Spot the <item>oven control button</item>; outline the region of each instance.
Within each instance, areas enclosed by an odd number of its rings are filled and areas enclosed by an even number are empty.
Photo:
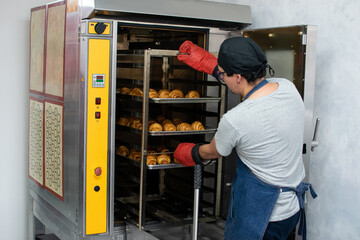
[[[95,112],[95,119],[100,119],[101,115],[100,112]]]
[[[95,104],[98,105],[102,104],[101,103],[101,98],[97,97],[99,98],[96,98]]]
[[[96,167],[94,171],[96,176],[100,176],[102,172],[102,171],[101,167],[97,167],[97,169]]]
[[[100,187],[99,186],[95,186],[94,189],[97,193],[100,189]]]
[[[103,23],[102,22],[98,22],[95,26],[95,32],[99,34],[102,34],[105,30],[107,26]]]

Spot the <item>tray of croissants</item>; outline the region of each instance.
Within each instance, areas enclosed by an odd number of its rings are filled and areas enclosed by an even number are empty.
[[[150,102],[159,103],[199,103],[214,102],[218,102],[222,99],[219,97],[201,97],[198,91],[194,90],[189,90],[186,94],[180,89],[172,89],[174,90],[162,89],[156,90],[150,87],[149,92],[149,96]],[[142,101],[143,94],[143,90],[139,88],[135,87],[135,88],[122,87],[118,92],[123,95],[126,95],[132,98],[132,99]]]
[[[184,121],[179,118],[175,118],[171,120],[161,115],[156,117],[156,120],[152,119],[149,119],[148,124],[148,134],[154,136],[180,135],[212,133],[216,131],[216,128],[205,128],[203,124],[199,121],[194,121],[190,123]],[[129,127],[136,130],[142,130],[143,128],[142,119],[135,117],[120,117],[117,122],[117,124],[125,127]]]
[[[157,169],[172,168],[176,168],[183,167],[174,157],[173,159],[172,153],[166,146],[162,145],[155,147],[151,147],[147,151],[146,159],[146,163],[149,169]],[[116,150],[116,154],[126,159],[131,161],[137,165],[139,165],[141,160],[141,156],[142,156],[140,151],[135,149],[129,148],[123,145],[120,145]]]

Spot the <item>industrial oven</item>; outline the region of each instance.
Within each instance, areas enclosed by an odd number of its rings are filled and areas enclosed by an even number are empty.
[[[254,39],[264,50],[278,77],[284,77],[294,82],[303,97],[306,108],[306,122],[304,140],[304,163],[308,164],[312,138],[316,29],[312,26],[301,26],[256,30],[244,30],[251,22],[250,8],[246,6],[200,1],[153,0],[149,1],[124,1],[71,0],[52,3],[31,9],[29,113],[29,188],[31,203],[31,226],[30,239],[48,229],[62,239],[192,239],[193,215],[199,220],[198,239],[221,239],[235,164],[233,156],[218,159],[202,169],[200,194],[194,199],[194,168],[184,167],[173,158],[173,151],[180,142],[210,142],[216,131],[217,125],[222,115],[241,101],[239,96],[234,95],[212,77],[194,70],[177,60],[178,48],[187,39],[215,54],[224,39],[240,35]],[[181,122],[190,125],[198,122],[204,128],[180,128]],[[191,97],[194,92],[199,95]]]

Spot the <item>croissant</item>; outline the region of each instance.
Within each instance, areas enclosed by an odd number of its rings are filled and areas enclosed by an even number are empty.
[[[130,93],[130,89],[126,87],[122,87],[124,88],[121,88],[120,93],[123,94],[128,95]]]
[[[156,121],[160,123],[165,119],[165,117],[161,115],[159,115],[156,117]]]
[[[131,123],[131,127],[137,129],[142,130],[143,127],[141,122],[139,121],[134,121]]]
[[[178,125],[177,126],[177,130],[180,131],[192,131],[191,125],[187,123],[182,123]]]
[[[163,93],[164,92],[168,94],[171,92],[167,89],[161,89],[158,91],[159,95]]]
[[[174,159],[174,163],[180,163],[175,157]]]
[[[205,130],[204,126],[203,125],[200,121],[195,121],[191,124],[191,128],[194,130]]]
[[[169,91],[166,91],[159,93],[159,98],[171,98],[169,94]]]
[[[176,131],[176,126],[172,123],[167,123],[163,125],[164,132],[165,131]]]
[[[130,126],[130,121],[125,117],[120,117],[120,118],[117,122],[117,124],[124,126]]]
[[[148,154],[152,154],[157,153],[155,150],[148,150]]]
[[[119,155],[126,157],[129,155],[129,149],[125,146],[119,146],[116,151],[116,154]]]
[[[169,119],[165,119],[161,121],[161,125],[163,126],[168,123],[172,123],[173,122]]]
[[[183,98],[184,96],[183,92],[179,89],[174,89],[176,90],[171,91],[169,95],[171,98]]]
[[[147,165],[156,165],[157,159],[156,157],[152,155],[148,155],[147,158]]]
[[[131,95],[138,96],[142,96],[143,94],[142,90],[139,88],[133,88],[130,92],[129,94]]]
[[[158,156],[157,159],[157,163],[160,164],[170,164],[171,160],[170,156],[165,154],[162,154]]]
[[[141,153],[137,151],[133,151],[133,152],[129,154],[129,158],[135,160],[136,161],[140,161],[141,159]]]
[[[132,117],[132,116],[128,118],[130,122],[130,125],[134,123],[135,122],[141,122],[141,119],[136,117]]]
[[[168,152],[170,152],[170,150],[166,148],[164,148],[160,151],[158,152],[163,153],[164,153],[164,154]]]
[[[178,125],[183,122],[180,118],[174,118],[173,121],[174,124],[177,125]]]
[[[159,96],[159,95],[156,90],[150,88],[149,91],[149,97],[152,98],[158,98]]]
[[[161,152],[163,149],[167,149],[168,148],[164,145],[160,145],[156,147],[157,152]]]
[[[189,91],[185,97],[186,98],[200,98],[200,94],[195,90],[190,90],[192,91]]]
[[[149,126],[154,123],[156,123],[156,121],[151,119],[149,119],[148,122],[148,126]]]
[[[149,127],[149,131],[163,131],[163,127],[158,123],[154,122],[156,123],[152,123]]]

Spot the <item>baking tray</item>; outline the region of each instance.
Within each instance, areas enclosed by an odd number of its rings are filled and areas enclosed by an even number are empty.
[[[168,169],[181,168],[187,167],[179,163],[171,163],[169,164],[164,164],[150,165],[146,165],[147,169],[152,170]],[[127,157],[121,156],[122,155],[117,155],[119,159],[119,161],[123,161],[124,160],[131,164],[132,165],[140,167],[140,162],[134,160]]]

